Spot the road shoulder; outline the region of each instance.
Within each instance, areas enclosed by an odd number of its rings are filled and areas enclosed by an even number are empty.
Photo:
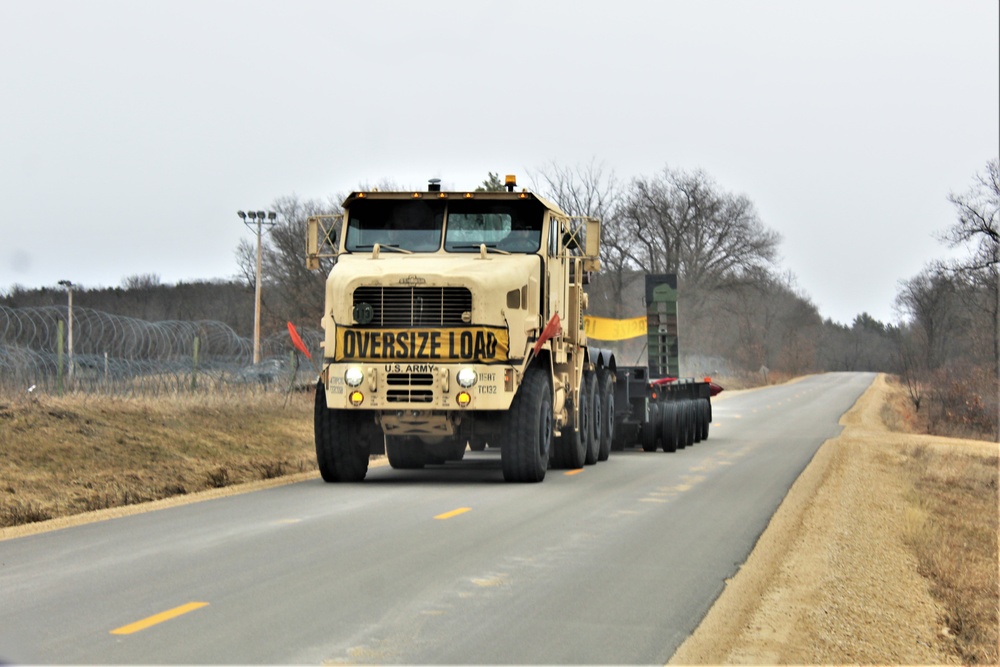
[[[884,376],[879,376],[841,421],[845,431],[825,443],[791,489],[749,557],[701,623],[670,660],[670,664],[809,664],[852,663],[938,664],[956,662],[940,640],[942,609],[930,594],[927,581],[917,574],[916,559],[905,544],[907,524],[906,482],[897,469],[902,450],[917,436],[889,433],[879,416],[887,390]]]

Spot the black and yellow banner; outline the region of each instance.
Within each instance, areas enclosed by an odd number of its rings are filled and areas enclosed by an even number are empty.
[[[335,361],[350,361],[373,362],[392,360],[416,361],[420,360],[444,363],[466,362],[475,363],[494,363],[507,361],[509,352],[509,336],[506,328],[498,327],[473,326],[467,327],[436,329],[385,329],[337,328]]]
[[[588,338],[607,341],[616,341],[645,336],[647,332],[647,320],[645,316],[627,319],[617,319],[589,316],[584,316],[584,322],[585,332]]]

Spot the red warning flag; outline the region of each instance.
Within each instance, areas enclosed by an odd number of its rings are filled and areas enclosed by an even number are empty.
[[[555,313],[544,328],[541,335],[534,345],[533,354],[537,355],[543,345],[546,341],[559,333],[561,329],[560,319],[558,313]]]
[[[309,359],[311,360],[311,355],[308,349],[302,340],[292,322],[288,321],[287,324],[289,332],[293,345]]]

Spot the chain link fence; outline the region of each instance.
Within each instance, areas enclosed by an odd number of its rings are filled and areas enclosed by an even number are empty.
[[[261,339],[261,363],[253,364],[252,340],[239,336],[229,325],[215,321],[147,321],[80,307],[72,309],[72,356],[70,352],[69,308],[65,306],[14,308],[0,306],[0,394],[82,392],[115,395],[154,395],[169,393],[247,389],[269,391],[285,391],[315,384],[317,368],[294,348],[286,331]],[[322,334],[319,330],[297,329],[314,358],[318,359]]]

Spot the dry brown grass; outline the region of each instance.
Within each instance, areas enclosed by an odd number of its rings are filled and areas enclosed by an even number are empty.
[[[287,400],[284,395],[247,393],[240,396],[185,395],[155,399],[124,399],[78,395],[0,403],[0,455],[3,461],[0,488],[0,528],[102,509],[141,503],[193,492],[316,469],[312,438],[312,392],[294,394]]]
[[[920,574],[930,581],[933,595],[946,609],[947,640],[953,653],[965,664],[998,664],[1000,639],[1000,555],[997,548],[1000,534],[1000,497],[997,490],[1000,479],[1000,460],[996,448],[963,446],[963,441],[944,438],[927,437],[914,440],[917,444],[906,447],[902,467],[909,479],[911,490],[907,497],[910,521],[908,543],[918,560]],[[901,433],[926,433],[929,428],[926,409],[916,413],[900,382],[889,380],[887,398],[882,409],[882,417],[889,429]]]
[[[1000,638],[998,562],[998,462],[997,455],[985,456],[939,446],[919,445],[910,449],[904,465],[912,480],[913,490],[908,499],[912,505],[909,543],[919,561],[919,573],[932,581],[931,592],[945,607],[947,632],[954,653],[966,664],[998,664]]]

